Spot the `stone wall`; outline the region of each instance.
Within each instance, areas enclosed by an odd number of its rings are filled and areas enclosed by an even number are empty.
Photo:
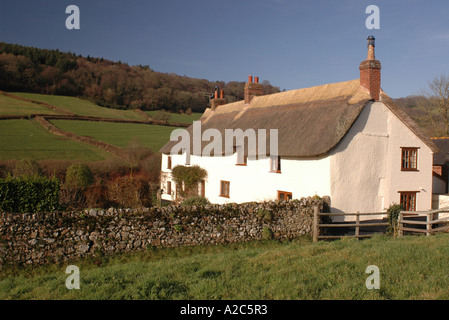
[[[119,253],[144,250],[150,246],[165,247],[218,244],[264,239],[267,234],[278,240],[297,238],[302,235],[310,234],[312,230],[313,212],[314,205],[323,210],[323,199],[303,198],[299,200],[275,202],[218,205],[178,206],[171,205],[159,208],[147,208],[139,210],[121,209],[98,210],[92,209],[79,212],[58,212],[43,214],[22,214],[0,213],[0,265],[9,264],[41,264],[67,261],[98,254],[111,255]]]

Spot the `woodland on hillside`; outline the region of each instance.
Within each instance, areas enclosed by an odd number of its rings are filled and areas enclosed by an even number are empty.
[[[197,79],[179,75],[163,73],[152,70],[148,65],[130,66],[126,63],[110,61],[102,58],[84,57],[71,52],[61,52],[57,50],[42,49],[0,42],[0,90],[9,91],[17,91],[83,97],[96,103],[101,106],[122,109],[133,109],[156,110],[163,109],[173,112],[185,111],[190,108],[194,112],[203,112],[209,103],[209,96],[213,94],[215,87],[224,90],[227,103],[243,99],[244,89],[244,82],[234,81],[227,82],[219,81],[214,82],[203,79]],[[271,85],[269,81],[262,81],[265,94],[280,92],[279,88]]]

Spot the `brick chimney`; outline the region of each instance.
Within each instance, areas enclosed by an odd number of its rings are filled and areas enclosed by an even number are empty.
[[[375,45],[375,40],[374,36],[369,36],[367,39],[368,45],[368,49],[367,60],[361,62],[359,67],[360,73],[360,84],[364,87],[368,89],[373,100],[378,101],[380,97],[381,67],[381,62],[375,59],[374,49]]]
[[[259,82],[259,77],[255,77],[254,80],[255,80],[253,83],[253,78],[250,74],[248,77],[248,81],[249,82],[245,83],[244,96],[245,103],[248,104],[251,102],[252,98],[256,96],[260,96],[264,94],[262,85]]]
[[[215,87],[214,99],[211,99],[211,110],[215,110],[219,105],[223,105],[226,104],[226,100],[224,98],[224,91],[222,90],[220,90],[220,96],[218,95],[219,89],[218,91],[218,87]]]

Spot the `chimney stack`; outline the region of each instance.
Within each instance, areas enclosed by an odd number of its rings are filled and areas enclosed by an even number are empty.
[[[218,87],[216,87],[215,90],[214,99],[211,99],[211,110],[215,110],[219,105],[223,105],[226,104],[226,100],[224,98],[224,91],[222,90],[220,90],[220,98],[218,95]]]
[[[368,52],[367,56],[367,60],[361,62],[359,67],[360,73],[360,84],[367,89],[368,89],[373,100],[378,101],[380,98],[381,66],[381,62],[375,59],[374,49],[375,45],[375,40],[374,36],[369,36],[367,39]]]
[[[259,77],[254,77],[254,81],[253,83],[253,78],[250,74],[250,76],[248,76],[248,83],[245,84],[244,95],[245,104],[249,104],[251,102],[252,98],[256,96],[260,96],[264,94],[262,85],[259,82]]]

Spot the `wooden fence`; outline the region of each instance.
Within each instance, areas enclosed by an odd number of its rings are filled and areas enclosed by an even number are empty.
[[[449,213],[449,207],[439,209],[427,211],[400,211],[398,219],[399,233],[398,231],[399,236],[403,236],[405,232],[424,233],[428,236],[434,233],[441,232],[449,232],[449,216],[435,219],[435,216],[444,213]],[[421,228],[415,227],[410,227],[407,225],[417,226],[421,226]],[[437,225],[435,228],[432,226]]]
[[[313,232],[313,242],[316,242],[321,239],[338,239],[342,237],[364,238],[373,236],[369,234],[360,235],[360,228],[367,227],[385,227],[389,225],[388,222],[370,222],[366,221],[362,222],[360,220],[360,216],[387,216],[387,212],[365,213],[320,213],[318,207],[315,207],[314,209]],[[354,235],[320,235],[320,228],[355,228]],[[355,222],[328,223],[320,223],[320,216],[355,216]]]

